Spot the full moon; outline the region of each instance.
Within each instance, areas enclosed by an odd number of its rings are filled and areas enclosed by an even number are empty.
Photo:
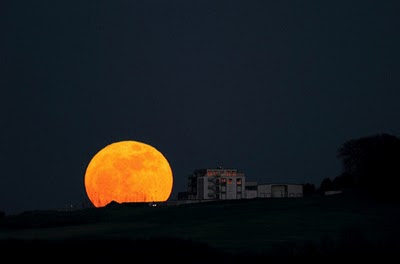
[[[155,202],[166,201],[171,194],[173,182],[173,177],[171,168],[166,158],[155,148],[147,144],[135,141],[120,141],[106,146],[97,153],[91,160],[86,170],[84,181],[87,195],[95,207],[102,207],[113,201],[120,203],[127,202]]]

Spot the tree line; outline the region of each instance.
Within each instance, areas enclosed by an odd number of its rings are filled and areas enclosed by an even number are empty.
[[[322,194],[328,191],[348,191],[357,190],[372,197],[382,200],[400,200],[398,192],[398,185],[400,182],[400,139],[393,135],[383,133],[349,140],[343,143],[337,151],[337,158],[341,160],[342,166],[342,173],[333,179],[327,178],[323,179],[318,189],[312,184],[304,184],[304,196],[318,193]]]

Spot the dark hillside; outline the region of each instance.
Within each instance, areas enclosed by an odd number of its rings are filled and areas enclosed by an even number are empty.
[[[49,246],[65,248],[78,252],[80,243],[84,244],[83,248],[94,246],[101,251],[119,250],[128,245],[131,251],[135,248],[141,254],[148,254],[153,249],[183,256],[202,248],[203,257],[216,254],[225,258],[255,257],[267,256],[271,257],[318,256],[352,254],[387,255],[398,248],[400,209],[395,204],[382,203],[352,194],[345,194],[326,197],[313,197],[293,199],[261,199],[215,202],[175,206],[164,206],[152,207],[127,204],[114,204],[104,208],[79,210],[71,212],[43,211],[35,211],[2,218],[0,237],[3,243],[2,249],[16,245],[23,247],[45,247]]]

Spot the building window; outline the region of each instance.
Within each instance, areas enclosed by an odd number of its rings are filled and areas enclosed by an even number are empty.
[[[221,178],[221,182],[222,184],[226,183],[226,178]]]
[[[228,184],[232,184],[232,182],[233,182],[231,178],[228,179]]]
[[[236,184],[239,185],[243,184],[242,183],[242,179],[241,178],[237,178],[236,180]]]

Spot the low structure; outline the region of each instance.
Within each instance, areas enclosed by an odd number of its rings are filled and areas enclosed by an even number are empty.
[[[342,193],[342,191],[340,190],[333,190],[329,191],[325,191],[324,194],[325,196],[334,195]]]
[[[259,184],[257,188],[257,197],[262,198],[277,198],[292,197],[290,198],[299,197],[303,197],[303,185],[301,184]]]
[[[245,189],[245,198],[248,199],[257,198],[258,196],[258,183],[256,182],[246,182]]]

